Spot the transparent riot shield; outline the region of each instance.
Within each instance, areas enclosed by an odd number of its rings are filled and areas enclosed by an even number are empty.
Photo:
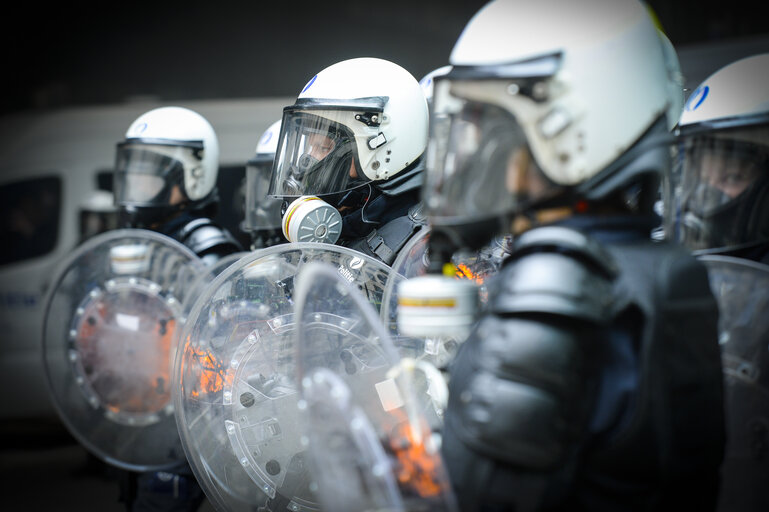
[[[456,504],[440,455],[439,444],[430,427],[435,415],[433,396],[443,381],[431,365],[412,359],[401,359],[375,310],[360,291],[341,278],[334,268],[321,263],[314,263],[302,269],[298,277],[296,300],[297,327],[295,332],[297,379],[300,384],[300,409],[311,484],[316,487],[323,510],[344,511],[382,510],[395,511],[418,510],[455,510]]]
[[[392,267],[393,271],[386,285],[381,316],[402,356],[427,360],[439,368],[444,368],[453,357],[460,343],[464,340],[464,336],[433,336],[417,337],[404,335],[398,327],[397,312],[399,297],[398,286],[403,280],[426,275],[429,264],[428,243],[431,231],[429,227],[421,230],[407,243],[394,261]],[[511,237],[500,237],[493,240],[489,245],[478,251],[456,253],[452,259],[457,279],[468,280],[477,284],[482,308],[488,296],[487,287],[487,280],[497,273],[505,257],[509,254],[511,246]]]
[[[217,276],[229,267],[245,256],[252,253],[248,251],[241,251],[222,257],[211,266],[207,266],[205,271],[200,273],[191,286],[187,298],[183,304],[183,310],[186,319],[199,296],[205,295],[205,288],[209,286]],[[181,334],[181,329],[176,331]]]
[[[170,467],[185,459],[173,414],[171,379],[175,350],[175,332],[183,322],[182,303],[186,300],[192,284],[204,270],[201,260],[185,246],[168,237],[147,230],[127,229],[103,233],[86,241],[62,264],[47,297],[43,328],[43,363],[53,403],[67,428],[88,450],[108,463],[126,469],[140,471]]]
[[[389,267],[374,259],[347,248],[321,243],[292,243],[258,250],[240,259],[215,278],[197,299],[183,330],[175,369],[173,390],[178,426],[187,458],[207,496],[217,509],[231,511],[246,510],[301,511],[318,510],[318,504],[306,470],[306,448],[302,446],[296,379],[294,328],[295,276],[308,262],[321,261],[333,266],[338,275],[360,291],[375,310],[379,310]]]
[[[719,306],[719,331],[724,377],[724,393],[726,417],[727,443],[722,475],[719,510],[769,510],[769,493],[765,483],[769,481],[769,266],[742,259],[723,256],[702,256],[702,260],[708,269],[710,284]]]

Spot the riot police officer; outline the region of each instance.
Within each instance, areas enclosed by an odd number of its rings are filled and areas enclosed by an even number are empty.
[[[763,85],[769,77],[769,54],[761,54],[738,60],[719,70],[701,84],[690,96],[679,122],[672,178],[666,189],[666,235],[700,254],[718,254],[739,257],[769,264],[769,132],[769,97]]]
[[[674,169],[665,185],[665,236],[693,250],[708,266],[712,287],[719,301],[722,357],[724,375],[727,419],[727,443],[718,510],[758,511],[769,509],[769,493],[765,484],[769,474],[769,464],[766,452],[769,441],[769,356],[766,349],[769,327],[767,323],[769,268],[769,94],[765,87],[769,77],[769,53],[739,59],[715,72],[691,94],[679,122],[674,148]]]
[[[357,58],[339,62],[322,70],[305,85],[294,104],[285,108],[269,194],[286,202],[282,231],[290,241],[315,240],[347,246],[391,264],[398,252],[424,223],[418,203],[424,168],[423,157],[428,133],[428,112],[426,99],[418,82],[409,72],[392,62],[375,58]]]
[[[272,166],[277,149],[280,132],[281,120],[279,119],[270,125],[260,137],[253,157],[248,161],[246,169],[245,192],[245,216],[242,229],[250,233],[252,242],[251,250],[273,246],[286,241],[281,233],[281,201],[267,196],[272,175]]]
[[[445,65],[431,71],[421,78],[419,82],[428,104],[428,108],[431,109],[432,104],[434,81],[436,77],[444,75],[451,70],[451,65]]]
[[[221,257],[243,249],[233,235],[212,220],[218,205],[217,181],[219,147],[214,129],[204,117],[189,109],[171,106],[154,109],[138,117],[128,128],[124,140],[117,145],[114,175],[115,202],[120,211],[124,227],[149,229],[170,236],[187,246],[207,264],[211,264]]]
[[[656,222],[652,209],[661,176],[669,167],[667,111],[675,100],[660,38],[643,4],[635,0],[595,0],[587,2],[503,0],[488,3],[468,23],[450,54],[451,72],[435,81],[424,200],[430,227],[457,247],[478,248],[496,233],[514,232],[514,247],[489,289],[488,305],[451,366],[442,452],[463,510],[632,510],[666,508],[706,510],[715,506],[724,441],[721,370],[717,337],[717,308],[704,266],[679,246],[649,239]]]
[[[171,106],[154,109],[141,115],[129,126],[124,140],[117,144],[114,178],[115,203],[119,210],[124,227],[149,229],[166,235],[184,244],[210,266],[222,257],[242,250],[238,241],[226,230],[212,220],[218,204],[217,183],[219,146],[214,129],[204,117],[190,109]],[[196,510],[205,498],[187,463],[171,470],[140,473],[126,472],[121,477],[121,497],[130,511],[181,511]]]

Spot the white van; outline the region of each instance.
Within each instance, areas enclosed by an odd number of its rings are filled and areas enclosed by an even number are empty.
[[[155,102],[132,102],[116,105],[77,107],[19,113],[0,117],[0,355],[0,418],[31,418],[56,417],[49,399],[42,365],[41,342],[45,295],[59,263],[73,251],[80,241],[79,209],[101,190],[111,190],[112,170],[116,143],[122,140],[130,123],[141,114],[153,108],[172,104]],[[258,138],[275,121],[281,118],[283,106],[292,104],[295,98],[279,98],[177,102],[173,104],[192,109],[207,118],[216,131],[220,146],[219,190],[221,202],[218,220],[246,245],[249,237],[238,228],[243,217],[241,186],[245,171],[245,164],[254,154]]]

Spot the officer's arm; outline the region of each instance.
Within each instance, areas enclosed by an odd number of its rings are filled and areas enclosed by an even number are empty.
[[[490,307],[460,351],[450,371],[450,397],[446,417],[443,451],[448,468],[463,505],[473,506],[480,500],[511,504],[537,500],[552,483],[552,476],[567,467],[585,433],[592,408],[597,371],[592,366],[593,354],[605,340],[615,272],[609,255],[581,234],[560,228],[548,228],[530,232],[519,241],[490,291]],[[521,476],[511,480],[510,474]]]

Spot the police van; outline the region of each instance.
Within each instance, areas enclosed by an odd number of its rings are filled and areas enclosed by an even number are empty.
[[[227,228],[248,248],[249,238],[239,227],[243,217],[243,185],[246,163],[254,154],[258,138],[270,125],[281,117],[283,107],[293,103],[294,98],[274,98],[175,102],[139,101],[120,104],[30,111],[0,116],[0,285],[0,406],[0,418],[29,418],[56,417],[49,399],[42,363],[41,342],[46,293],[55,277],[57,267],[85,237],[115,226],[109,222],[93,224],[85,215],[99,209],[108,212],[111,207],[112,170],[116,143],[122,140],[129,125],[142,113],[161,106],[174,105],[189,108],[203,115],[215,128],[220,144],[220,166],[218,178],[220,205],[217,220]]]

